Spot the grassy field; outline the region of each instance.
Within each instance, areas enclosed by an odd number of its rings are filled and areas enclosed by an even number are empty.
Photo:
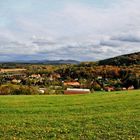
[[[123,91],[125,92],[103,93],[99,93],[86,95],[56,96],[0,96],[0,140],[19,140],[29,139],[38,140],[45,139],[50,140],[48,139],[76,140],[101,140],[136,140],[140,139],[140,91]]]

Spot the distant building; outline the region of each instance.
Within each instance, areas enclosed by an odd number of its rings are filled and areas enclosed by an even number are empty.
[[[102,78],[102,76],[98,76],[97,79],[101,80]]]
[[[43,94],[45,93],[46,89],[47,88],[39,88],[39,92]]]
[[[13,79],[12,82],[14,84],[22,83],[21,82],[21,80]]]
[[[60,74],[56,73],[52,74],[51,74],[49,78],[50,82],[51,81],[61,78]]]
[[[127,88],[125,87],[123,87],[122,90],[127,90]]]
[[[80,83],[78,82],[64,82],[64,86],[70,86],[79,87],[80,85]]]
[[[14,69],[0,69],[0,73],[4,73],[15,72],[19,72],[26,71],[26,69],[16,68]]]
[[[90,89],[82,89],[70,88],[66,88],[68,89],[64,91],[65,96],[66,95],[77,94],[89,94],[90,93]]]
[[[115,91],[115,88],[113,87],[105,87],[104,90],[109,92],[114,91]]]
[[[128,86],[128,90],[134,90],[134,86],[130,86],[129,88]]]
[[[37,78],[37,79],[41,78],[41,75],[39,74],[33,74],[29,77],[32,78]]]

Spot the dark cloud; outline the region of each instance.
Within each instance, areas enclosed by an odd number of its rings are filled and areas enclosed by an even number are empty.
[[[135,32],[133,35],[125,34],[126,35],[121,35],[114,37],[111,38],[111,40],[116,40],[126,42],[139,43],[140,43],[140,36],[135,34]]]
[[[99,45],[104,46],[106,46],[117,47],[121,45],[121,43],[116,40],[101,40],[99,44]]]

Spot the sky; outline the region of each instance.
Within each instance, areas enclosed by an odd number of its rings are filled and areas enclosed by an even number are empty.
[[[49,60],[70,59],[82,61],[94,61],[129,53],[136,52],[140,51],[140,0],[0,0],[0,61],[30,60]]]

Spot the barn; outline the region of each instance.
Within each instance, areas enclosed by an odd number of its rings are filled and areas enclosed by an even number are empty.
[[[68,89],[64,91],[65,96],[66,95],[77,94],[89,94],[90,93],[90,89],[82,89],[70,88],[66,88]]]

